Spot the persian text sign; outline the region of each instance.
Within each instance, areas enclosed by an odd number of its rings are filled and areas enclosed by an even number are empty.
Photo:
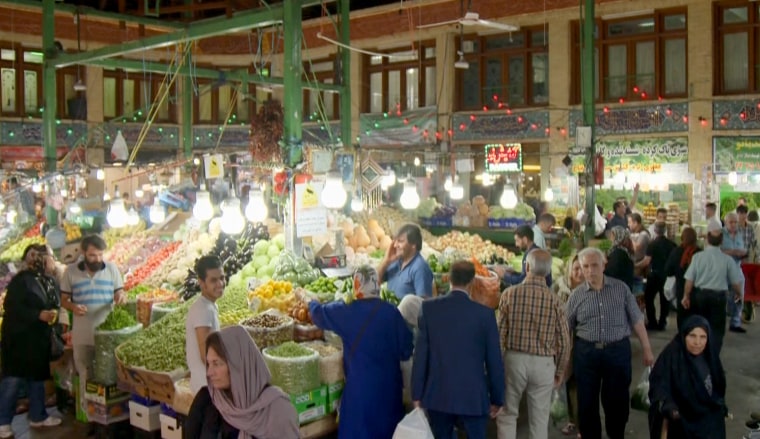
[[[522,163],[521,144],[516,143],[514,144],[490,144],[485,146],[485,164],[487,172],[518,172],[522,170]]]
[[[683,168],[683,172],[688,172],[688,138],[668,138],[666,139],[649,139],[613,142],[599,142],[596,147],[597,152],[603,155],[605,159],[605,172],[656,172],[662,170],[664,164],[677,165],[677,169]],[[579,174],[585,172],[585,160],[584,149],[572,148],[571,153],[573,160],[572,171]],[[672,165],[667,167],[672,169]]]
[[[760,137],[714,137],[713,142],[713,159],[715,172],[755,172],[760,171]]]

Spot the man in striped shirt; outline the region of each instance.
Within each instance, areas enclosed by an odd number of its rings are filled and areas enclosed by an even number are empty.
[[[62,306],[73,313],[72,338],[74,362],[80,381],[79,390],[83,396],[87,378],[91,376],[94,357],[94,331],[107,317],[115,303],[122,304],[126,302],[122,276],[115,264],[103,261],[103,253],[107,247],[105,241],[95,234],[84,238],[81,243],[81,249],[85,260],[69,265],[65,271],[60,284]]]
[[[629,389],[631,382],[631,347],[629,339],[631,332],[635,332],[642,346],[644,366],[651,366],[654,360],[641,312],[627,285],[616,279],[604,276],[605,256],[598,248],[586,248],[579,253],[582,270],[586,281],[575,289],[567,304],[566,310],[570,334],[575,333],[573,356],[573,370],[578,384],[579,428],[582,439],[598,439],[602,438],[599,405],[600,393],[605,415],[605,429],[609,439],[623,439],[629,412]]]
[[[563,381],[563,374],[570,356],[570,338],[562,302],[547,285],[545,276],[552,271],[552,255],[545,250],[536,249],[527,254],[526,266],[527,274],[523,282],[506,290],[501,298],[499,308],[500,313],[499,322],[500,339],[505,367],[507,384],[504,410],[497,416],[497,431],[499,439],[515,438],[521,398],[525,392],[528,396],[528,413],[531,439],[547,439],[552,389],[558,387]]]

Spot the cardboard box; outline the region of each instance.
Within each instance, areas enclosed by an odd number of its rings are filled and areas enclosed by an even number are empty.
[[[121,400],[115,401],[108,404],[101,404],[91,401],[87,401],[87,417],[89,421],[103,425],[108,425],[129,419],[130,415],[129,403],[129,399],[127,398]]]
[[[182,426],[178,419],[174,417],[169,416],[162,413],[159,417],[161,426],[161,439],[182,439]]]
[[[160,405],[146,406],[133,401],[129,401],[129,417],[131,425],[141,430],[149,432],[156,431],[161,429],[160,414]]]
[[[344,381],[339,381],[341,382],[334,383],[327,386],[327,413],[334,413],[337,411],[338,407],[345,385]]]
[[[324,417],[327,413],[327,386],[322,386],[310,392],[299,395],[291,395],[291,401],[295,407],[298,414],[299,422],[301,425]]]
[[[149,371],[142,368],[133,368],[125,366],[119,358],[119,346],[116,350],[118,386],[120,389],[158,402],[163,402],[168,404],[172,404],[174,397],[175,389],[174,382],[184,378],[188,373],[183,370],[178,370],[170,373]]]
[[[78,375],[75,375],[72,380],[72,388],[74,389],[75,399],[76,416],[76,420],[83,423],[88,423],[88,419],[87,414],[83,407],[82,401],[84,396],[80,394],[79,377]]]
[[[108,385],[104,385],[96,382],[88,381],[85,388],[85,400],[94,402],[105,405],[115,401],[122,400],[130,395],[129,394],[119,389],[116,384]]]

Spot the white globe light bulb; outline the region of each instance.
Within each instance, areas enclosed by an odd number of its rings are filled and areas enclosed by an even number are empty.
[[[358,194],[353,197],[351,204],[351,210],[354,212],[360,212],[364,209],[364,205],[361,197]]]
[[[166,218],[166,214],[164,208],[160,203],[160,202],[156,196],[154,203],[150,208],[149,213],[149,218],[152,224],[159,224],[164,222]]]
[[[213,217],[214,213],[213,206],[211,203],[210,195],[208,191],[203,190],[196,192],[196,201],[195,205],[193,209],[193,215],[197,220],[202,221],[208,221]]]
[[[117,198],[111,201],[109,210],[106,217],[108,224],[113,228],[123,228],[126,224],[127,218],[127,214],[124,203],[123,199]]]
[[[252,222],[262,222],[268,217],[268,209],[264,201],[262,192],[257,190],[252,190],[249,194],[249,201],[245,211],[245,215],[248,220]]]
[[[735,186],[738,182],[738,175],[735,171],[731,171],[728,175],[728,183],[733,186]]]
[[[246,220],[241,211],[239,199],[233,195],[233,197],[226,199],[221,206],[222,214],[220,226],[223,232],[229,235],[236,235],[241,233],[245,227]]]
[[[69,206],[69,212],[72,214],[77,215],[81,213],[82,209],[80,205],[75,201],[73,201]]]
[[[138,198],[142,198],[144,195],[144,191],[141,189],[137,189],[135,192],[135,196]]]
[[[453,200],[460,200],[464,198],[464,190],[463,186],[459,183],[453,183],[450,190],[450,198]]]
[[[96,172],[96,179],[100,181],[103,181],[105,178],[105,173],[103,169],[98,169]]]
[[[420,202],[420,198],[417,191],[416,182],[412,179],[408,179],[404,184],[404,189],[400,197],[400,203],[403,208],[408,210],[415,209],[419,206]]]
[[[132,207],[127,214],[126,220],[126,224],[130,226],[134,226],[140,223],[140,219],[139,215],[136,210]]]
[[[546,189],[544,192],[544,200],[548,202],[549,202],[553,201],[554,197],[554,193],[552,189],[550,188],[546,188]]]
[[[500,198],[500,204],[503,208],[510,209],[514,208],[517,204],[518,201],[516,193],[514,189],[511,185],[506,185],[502,194]]]
[[[329,174],[327,178],[320,197],[323,206],[329,209],[340,209],[344,207],[347,200],[347,194],[343,185],[341,176],[336,174]]]
[[[15,224],[17,216],[17,213],[15,209],[12,209],[7,212],[6,217],[6,221],[10,224]]]
[[[444,190],[448,192],[451,191],[453,183],[453,180],[451,176],[447,176],[444,183]]]

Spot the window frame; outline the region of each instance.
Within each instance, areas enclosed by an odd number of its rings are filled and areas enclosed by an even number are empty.
[[[485,35],[464,34],[464,41],[476,41],[478,49],[470,53],[464,53],[464,59],[472,65],[479,64],[479,82],[481,86],[479,92],[479,102],[477,106],[470,107],[464,106],[464,71],[456,69],[455,76],[456,90],[454,99],[455,105],[455,111],[474,111],[481,110],[485,107],[493,108],[494,101],[485,95],[483,86],[486,78],[486,61],[490,59],[500,59],[502,64],[501,75],[501,80],[506,94],[499,99],[501,104],[513,108],[545,107],[549,105],[549,100],[550,89],[547,93],[545,102],[536,102],[533,95],[533,55],[538,54],[545,54],[547,59],[546,68],[546,88],[550,87],[549,41],[545,39],[545,43],[540,45],[534,43],[533,39],[534,33],[544,33],[547,39],[549,34],[548,26],[526,26],[516,32]],[[510,71],[509,66],[510,59],[519,56],[523,61],[523,103],[515,103],[509,102]],[[509,35],[513,41],[516,35],[521,35],[524,41],[522,46],[506,47],[488,49],[487,44],[490,39],[502,38]],[[462,50],[462,41],[457,37],[457,50]]]
[[[661,98],[683,98],[688,96],[688,56],[688,12],[686,7],[661,8],[647,14],[605,20],[595,18],[595,34],[594,47],[598,52],[598,76],[594,77],[599,95],[595,99],[595,103],[607,103],[618,102],[621,98],[625,101],[643,101]],[[683,39],[685,49],[684,58],[685,90],[680,93],[667,93],[665,89],[665,75],[664,48],[666,41]],[[636,82],[636,45],[643,42],[654,42],[654,90],[644,90],[648,94],[643,98],[640,92],[635,92]],[[624,96],[609,97],[606,81],[609,79],[608,52],[610,46],[626,46],[626,92]],[[570,101],[571,105],[581,104],[581,29],[579,20],[573,20],[571,24],[571,80]],[[617,36],[607,36],[609,28],[617,24],[645,18],[653,18],[654,28],[650,33],[628,34]],[[683,15],[686,21],[683,29],[665,30],[666,16]]]
[[[363,113],[370,113],[372,100],[371,75],[375,73],[381,73],[383,104],[383,112],[390,112],[395,110],[408,111],[407,104],[407,82],[406,73],[407,69],[418,69],[418,108],[422,108],[427,100],[425,83],[427,79],[426,67],[436,67],[436,40],[426,40],[416,44],[414,48],[418,54],[417,59],[406,61],[393,62],[387,57],[382,57],[381,64],[371,64],[371,55],[362,55],[363,84],[361,108]],[[396,109],[386,108],[389,90],[389,72],[399,72],[399,105]],[[389,50],[373,50],[379,53],[394,53],[403,52],[410,49],[403,47],[397,47]],[[433,56],[427,56],[425,50],[433,48]]]
[[[714,32],[713,36],[714,70],[713,74],[714,80],[713,88],[714,95],[722,95],[726,96],[760,92],[760,53],[758,53],[760,42],[760,4],[732,0],[730,1],[722,1],[713,3]],[[726,34],[746,33],[748,38],[747,52],[747,89],[727,90],[724,84],[725,72],[723,39]],[[737,7],[748,7],[748,18],[746,23],[733,23],[723,24],[723,10]]]

